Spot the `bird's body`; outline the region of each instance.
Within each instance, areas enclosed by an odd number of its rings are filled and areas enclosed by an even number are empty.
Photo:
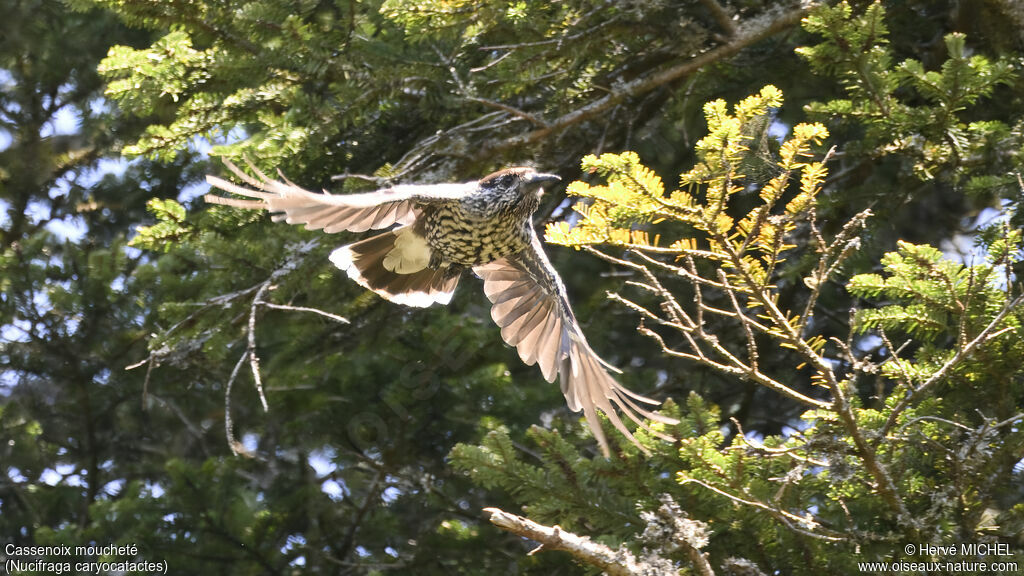
[[[489,175],[473,186],[467,186],[463,196],[456,199],[420,204],[421,212],[411,230],[419,237],[424,239],[431,253],[430,267],[455,266],[470,267],[488,263],[523,251],[531,244],[531,217],[540,204],[540,187],[531,193],[521,194],[514,183],[528,169],[512,168]],[[546,181],[546,175],[541,175],[539,182]]]
[[[468,267],[487,263],[520,252],[530,245],[529,216],[538,206],[539,200],[535,198],[522,198],[497,209],[487,210],[485,201],[479,197],[484,194],[476,193],[463,200],[449,202],[425,208],[423,215],[427,243],[438,256],[440,262],[460,265]]]
[[[518,349],[521,359],[529,365],[538,364],[548,382],[559,376],[569,408],[583,411],[606,456],[607,442],[596,416],[597,408],[604,412],[615,427],[636,443],[616,414],[616,407],[644,428],[651,430],[634,412],[665,423],[676,421],[638,407],[636,401],[657,404],[622,387],[607,373],[606,365],[589,347],[570,308],[562,282],[545,255],[530,220],[540,204],[543,183],[560,180],[557,176],[539,173],[528,167],[507,168],[474,182],[420,186],[404,185],[365,194],[337,195],[311,193],[285,181],[281,183],[257,172],[260,179],[253,179],[228,163],[233,172],[257,190],[246,189],[210,175],[207,180],[215,187],[257,200],[242,200],[206,195],[209,202],[251,209],[265,209],[278,214],[275,218],[330,232],[395,228],[334,250],[330,260],[361,285],[394,302],[414,306],[448,303],[463,271],[469,267],[484,279],[484,291],[492,303],[492,318],[500,326],[503,339]]]

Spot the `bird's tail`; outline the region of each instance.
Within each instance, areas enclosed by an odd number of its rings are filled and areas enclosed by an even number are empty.
[[[337,267],[347,272],[348,276],[364,287],[395,303],[418,307],[426,307],[434,303],[446,304],[450,301],[462,271],[454,267],[425,268],[411,273],[403,274],[392,271],[384,266],[384,260],[394,248],[402,227],[373,236],[337,249],[331,254],[330,259]]]

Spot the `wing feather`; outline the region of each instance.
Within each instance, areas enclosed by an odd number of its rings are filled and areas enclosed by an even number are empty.
[[[550,301],[538,303],[529,318],[519,330],[520,339],[517,348],[521,358],[525,364],[532,365],[537,362],[537,358],[542,352],[539,347],[540,335],[539,331],[547,324],[547,321],[553,312]]]
[[[275,221],[283,220],[291,224],[304,224],[309,229],[334,233],[343,231],[362,232],[367,230],[387,228],[395,224],[409,224],[414,219],[419,207],[426,204],[456,200],[474,187],[476,183],[427,185],[401,185],[361,194],[333,195],[326,192],[314,193],[297,186],[281,175],[281,180],[272,179],[251,164],[250,168],[258,177],[250,176],[225,159],[227,168],[250,187],[241,186],[208,174],[207,181],[211,187],[246,198],[228,198],[211,194],[204,196],[207,202],[247,209],[264,209],[274,214]]]
[[[551,312],[548,317],[543,329],[540,339],[537,343],[538,352],[537,361],[543,375],[548,382],[553,382],[557,376],[557,354],[559,350],[558,343],[553,341],[561,337],[561,329],[559,315]]]
[[[530,352],[525,345],[521,347],[519,345],[532,330],[539,319],[545,316],[547,312],[534,297],[529,299],[524,298],[519,306],[510,313],[506,318],[512,318],[511,322],[502,328],[502,335],[504,340],[511,345],[516,346],[521,356]]]
[[[538,305],[538,318],[531,320],[532,326],[521,330],[524,334],[519,342],[519,357],[528,366],[536,365],[542,355],[546,352],[541,343],[547,335],[544,331],[552,317],[558,314],[552,310],[551,299]],[[540,372],[544,372],[543,365]]]
[[[501,329],[502,338],[509,344],[516,347],[521,358],[527,365],[538,364],[548,382],[560,378],[562,391],[571,410],[582,411],[604,454],[609,455],[609,446],[597,415],[598,411],[604,413],[614,427],[636,445],[640,446],[619,417],[619,411],[653,434],[669,440],[673,438],[652,429],[640,416],[667,424],[676,424],[675,420],[639,407],[637,402],[658,403],[653,400],[630,391],[617,382],[609,373],[610,367],[590,348],[570,308],[563,284],[544,253],[539,240],[535,234],[529,247],[517,255],[474,267],[474,271],[484,279],[484,292],[492,303],[491,317]]]

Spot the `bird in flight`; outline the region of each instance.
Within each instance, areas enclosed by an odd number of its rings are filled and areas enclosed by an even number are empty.
[[[329,260],[360,285],[393,302],[418,307],[448,303],[464,270],[470,269],[484,280],[484,292],[492,304],[491,314],[505,342],[515,347],[524,363],[538,366],[548,383],[558,377],[569,408],[583,413],[606,458],[610,452],[596,410],[602,411],[617,430],[646,452],[620,420],[618,410],[656,436],[670,441],[674,439],[649,427],[639,416],[671,425],[678,421],[638,406],[638,402],[657,406],[656,401],[627,390],[608,373],[619,371],[602,360],[589,346],[570,307],[564,285],[544,251],[530,219],[541,203],[542,185],[561,180],[558,176],[541,173],[530,167],[509,167],[472,182],[428,185],[398,185],[368,193],[337,195],[306,191],[284,178],[273,180],[250,164],[256,179],[226,160],[225,165],[251,189],[208,175],[207,182],[215,188],[244,197],[240,199],[208,194],[204,199],[210,203],[271,212],[274,219],[328,233],[387,230],[334,250]]]

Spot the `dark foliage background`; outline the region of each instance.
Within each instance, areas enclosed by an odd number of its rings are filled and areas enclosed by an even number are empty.
[[[479,444],[489,432],[505,430],[524,460],[557,468],[526,432],[532,425],[553,428],[588,457],[599,457],[580,420],[566,410],[560,392],[500,341],[476,278],[466,278],[450,307],[415,310],[390,305],[339,276],[326,259],[332,247],[349,240],[273,224],[263,216],[205,207],[201,175],[223,170],[208,154],[250,159],[311,189],[359,190],[374,186],[352,173],[405,182],[465,181],[506,165],[527,163],[572,179],[596,179],[579,168],[583,155],[633,150],[670,186],[697,161],[692,147],[706,134],[702,106],[712,98],[734,103],[770,83],[782,89],[786,103],[757,128],[748,173],[752,187],[771,178],[779,137],[800,121],[824,121],[837,148],[818,208],[818,223],[830,235],[865,207],[875,212],[842,276],[874,271],[899,240],[969,252],[976,238],[999,235],[981,225],[1001,213],[1006,228],[1020,228],[1024,10],[1012,1],[853,2],[854,15],[884,6],[884,26],[830,47],[827,33],[801,28],[807,5],[752,0],[604,1],[291,0],[160,2],[136,0],[8,0],[0,10],[0,395],[0,539],[18,545],[137,543],[145,560],[167,560],[173,574],[578,574],[585,570],[560,553],[525,554],[533,545],[489,526],[480,510],[488,505],[516,511],[532,498],[513,483],[483,482],[449,465],[449,453],[458,443]],[[684,404],[692,391],[719,409],[724,444],[738,428],[773,435],[787,430],[805,408],[761,387],[664,354],[636,329],[636,315],[605,297],[629,279],[620,268],[579,251],[550,247],[592,347],[617,367],[629,388]],[[634,503],[671,489],[675,461],[591,468],[562,508],[540,514],[615,545],[643,529]],[[711,557],[740,556],[785,571],[820,569],[818,544],[779,550],[714,523],[716,501],[678,500],[722,536]],[[986,56],[989,76],[935,97],[901,64],[911,58],[933,72],[949,61],[951,32],[965,34],[964,54]],[[1017,510],[998,537],[1020,548],[1020,473],[1012,473],[1019,438],[1006,445],[999,477],[1001,510]],[[847,338],[850,307],[863,305],[837,281],[821,291],[818,334]],[[999,384],[1008,410],[1019,409],[1024,377],[1011,349],[982,379]],[[796,258],[780,267],[781,308],[801,308],[810,260]],[[807,394],[815,391],[809,375],[780,354],[761,357],[762,366]],[[571,218],[565,191],[556,189],[538,213],[538,226]],[[894,385],[881,379],[855,393],[868,406]],[[249,365],[251,335],[268,407],[262,408]],[[877,359],[888,354],[882,340],[864,336],[857,346]],[[742,331],[722,325],[720,337],[742,342]],[[738,212],[757,204],[754,193],[738,197]],[[624,485],[639,487],[635,500],[619,500]],[[798,47],[826,47],[808,57]]]

